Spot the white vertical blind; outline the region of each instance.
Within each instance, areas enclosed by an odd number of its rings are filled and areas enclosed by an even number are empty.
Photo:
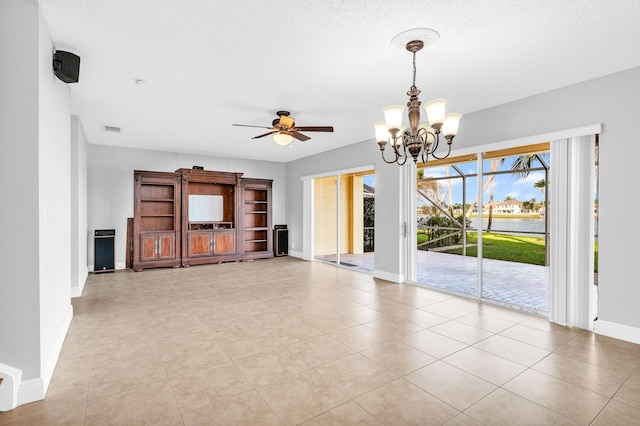
[[[551,141],[551,164],[549,188],[550,218],[550,305],[549,320],[560,324],[588,329],[593,328],[594,240],[594,220],[595,160],[595,136],[591,135]]]
[[[403,177],[404,197],[404,205],[407,206],[404,216],[405,218],[405,224],[404,228],[406,248],[405,247],[406,259],[405,276],[407,281],[413,282],[417,282],[417,220],[416,216],[417,212],[417,167],[414,162],[405,167],[405,172]]]

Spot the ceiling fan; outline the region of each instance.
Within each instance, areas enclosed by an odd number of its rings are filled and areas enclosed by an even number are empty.
[[[294,117],[290,117],[290,111],[277,111],[276,114],[279,117],[272,121],[272,127],[258,126],[254,125],[232,124],[233,126],[248,127],[252,127],[268,129],[269,131],[263,134],[254,137],[251,139],[256,139],[271,135],[272,135],[275,142],[280,145],[287,145],[291,143],[294,138],[301,141],[305,141],[311,138],[299,132],[301,131],[308,132],[333,132],[333,126],[296,126]]]

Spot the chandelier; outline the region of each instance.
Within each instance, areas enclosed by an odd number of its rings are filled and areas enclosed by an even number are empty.
[[[425,28],[408,30],[395,37],[392,41],[392,45],[401,46],[408,40],[404,46],[407,50],[413,54],[413,83],[408,92],[409,100],[407,104],[408,110],[409,130],[401,123],[404,110],[403,105],[391,105],[383,108],[385,121],[374,123],[376,138],[383,159],[386,163],[404,165],[410,155],[416,164],[419,158],[423,163],[427,163],[430,156],[436,159],[443,159],[448,157],[451,151],[451,144],[458,130],[459,121],[462,116],[457,113],[445,113],[446,99],[436,99],[425,103],[424,107],[428,122],[420,123],[420,109],[421,103],[418,98],[421,91],[416,87],[416,53],[424,47],[425,43],[430,44],[438,40],[439,36],[436,31]],[[441,133],[447,141],[448,149],[445,155],[440,157],[435,154]],[[388,143],[391,147],[392,154],[392,160],[385,159],[385,149]]]

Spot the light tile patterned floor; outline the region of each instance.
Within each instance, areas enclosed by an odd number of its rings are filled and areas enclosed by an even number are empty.
[[[360,424],[375,425],[446,424],[450,425],[565,424],[623,425],[640,424],[640,346],[552,324],[543,319],[418,287],[375,280],[370,275],[321,263],[284,257],[250,262],[91,275],[82,297],[73,300],[75,314],[46,398],[0,414],[0,425],[103,425],[140,424],[197,425]]]

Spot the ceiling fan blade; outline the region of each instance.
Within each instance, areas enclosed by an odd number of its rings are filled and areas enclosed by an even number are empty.
[[[305,141],[310,139],[311,138],[307,136],[297,132],[298,131],[289,131],[291,132],[286,132],[295,138],[301,141]]]
[[[251,139],[255,139],[264,137],[278,132],[278,130],[272,130],[268,132],[254,137]]]
[[[280,116],[280,120],[279,122],[280,126],[285,126],[283,127],[289,128],[293,127],[294,123],[295,123],[295,119],[292,117],[282,115]]]
[[[295,129],[297,130],[304,131],[325,132],[333,132],[334,130],[332,126],[296,126]]]
[[[272,129],[272,127],[262,126],[252,125],[236,124],[232,124],[232,126],[247,127],[259,128],[268,129]]]

